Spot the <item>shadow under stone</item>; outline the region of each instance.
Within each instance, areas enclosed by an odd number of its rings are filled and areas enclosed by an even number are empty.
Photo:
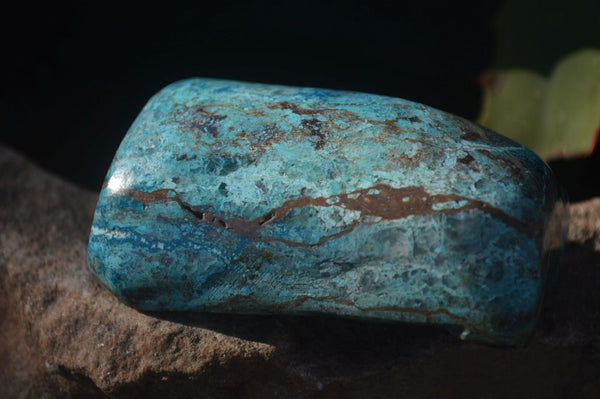
[[[583,243],[570,243],[566,246],[564,260],[558,272],[555,284],[549,288],[538,326],[539,339],[558,346],[567,345],[579,351],[580,355],[579,365],[567,384],[564,388],[564,397],[597,397],[587,391],[600,392],[600,330],[600,253],[594,249],[594,239],[590,239]]]
[[[367,321],[328,315],[309,315],[305,316],[222,314],[198,312],[144,312],[151,316],[189,326],[199,327],[242,339],[270,344],[287,353],[295,353],[307,357],[335,357],[343,361],[354,362],[358,359],[363,363],[371,358],[383,363],[396,362],[418,352],[430,349],[433,345],[458,346],[463,344],[443,327],[392,322]],[[582,244],[568,243],[565,249],[564,259],[552,285],[548,289],[536,333],[543,340],[560,342],[576,340],[581,344],[600,336],[600,253],[595,250],[593,239]]]
[[[544,307],[540,319],[538,330],[542,337],[554,341],[576,341],[587,343],[594,339],[600,339],[600,253],[594,249],[594,238],[582,243],[568,243],[565,248],[564,259],[557,273],[554,284],[549,287],[544,303]]]
[[[581,243],[570,242],[566,247],[563,261],[553,285],[549,287],[534,338],[528,347],[520,349],[502,348],[464,343],[440,327],[393,322],[375,322],[331,316],[240,315],[193,312],[144,312],[150,316],[193,327],[199,327],[246,340],[266,343],[274,346],[277,350],[269,360],[254,359],[251,368],[256,371],[258,381],[243,388],[251,392],[263,385],[272,391],[284,389],[289,396],[304,389],[306,382],[288,370],[299,370],[299,374],[330,384],[313,397],[347,397],[365,397],[374,392],[402,391],[422,393],[421,397],[443,397],[448,391],[459,397],[481,397],[490,392],[497,393],[497,397],[533,397],[543,389],[539,384],[554,375],[560,390],[555,397],[581,397],[599,390],[597,377],[600,373],[600,253],[594,249],[594,239]],[[198,385],[183,379],[170,380],[163,388],[159,378],[150,374],[147,379],[152,391],[180,389],[183,397],[187,389],[198,389]],[[203,377],[208,381],[236,371],[237,362]],[[270,376],[269,381],[264,380],[265,372]]]
[[[443,328],[427,325],[419,325],[395,322],[366,321],[334,316],[322,315],[293,316],[281,315],[256,315],[218,314],[198,312],[145,312],[151,316],[190,326],[203,328],[247,340],[265,343],[275,346],[281,354],[285,353],[287,357],[291,356],[308,361],[336,359],[336,363],[342,364],[351,369],[352,365],[379,364],[396,364],[403,359],[407,360],[415,353],[432,349],[433,345],[454,346],[463,344],[457,338],[453,337]]]

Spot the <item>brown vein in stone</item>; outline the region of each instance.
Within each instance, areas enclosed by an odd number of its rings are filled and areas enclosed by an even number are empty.
[[[536,227],[526,224],[485,202],[453,194],[445,194],[429,195],[423,187],[415,186],[395,188],[385,184],[380,184],[369,188],[329,197],[312,197],[304,195],[287,201],[258,218],[247,220],[237,216],[227,219],[223,219],[204,209],[185,203],[174,189],[161,189],[148,193],[129,189],[128,193],[135,200],[144,204],[165,201],[175,201],[184,210],[203,222],[218,228],[224,229],[256,241],[282,242],[290,246],[317,246],[351,232],[360,224],[372,224],[380,221],[401,219],[409,216],[439,213],[452,214],[474,209],[479,210],[529,236],[536,236],[539,232]],[[376,222],[355,221],[347,228],[337,233],[327,236],[322,236],[317,243],[311,244],[293,241],[280,238],[261,238],[261,230],[265,225],[281,219],[294,209],[300,209],[308,206],[324,207],[337,206],[350,211],[359,211],[362,217],[369,216],[381,219]],[[459,207],[436,210],[432,207],[437,204],[466,201],[465,205]]]
[[[301,107],[296,104],[288,102],[279,102],[267,107],[269,109],[280,109],[289,110],[298,115],[306,115],[329,114],[335,115],[347,122],[356,122],[365,121],[365,119],[360,117],[353,112],[342,108],[319,108],[313,109]],[[403,130],[395,124],[401,119],[414,123],[415,122],[422,122],[417,116],[399,116],[394,119],[388,120],[368,120],[368,124],[376,126],[380,126],[386,129],[399,133]],[[396,106],[393,108],[405,108]],[[328,118],[332,121],[333,118]]]
[[[455,315],[445,308],[440,308],[431,310],[397,306],[383,306],[361,307],[350,300],[343,301],[332,295],[322,296],[316,297],[308,295],[302,295],[295,298],[290,305],[286,305],[285,307],[294,308],[300,306],[309,300],[320,301],[329,300],[339,305],[350,306],[364,312],[378,312],[376,311],[389,312],[416,313],[425,316],[428,320],[432,315],[443,314],[455,321],[461,323],[466,323],[465,319]]]
[[[276,124],[265,125],[263,131],[251,132],[239,132],[237,139],[228,140],[230,145],[236,145],[240,139],[246,139],[254,141],[253,145],[258,152],[262,147],[266,147],[285,138],[295,137],[299,134],[307,134],[314,137],[315,150],[322,150],[331,138],[331,127],[342,131],[348,128],[343,128],[336,123],[337,119],[350,123],[358,122],[380,127],[386,132],[393,134],[400,134],[404,131],[396,123],[401,119],[413,123],[422,121],[415,115],[401,115],[391,120],[366,120],[350,110],[339,108],[325,108],[307,108],[291,102],[285,101],[272,104],[265,108],[272,110],[288,110],[298,115],[312,118],[301,120],[301,127],[292,127],[286,131],[282,131],[276,128]],[[176,123],[185,131],[194,134],[199,141],[208,132],[219,144],[222,137],[219,133],[220,123],[228,115],[221,115],[211,109],[221,110],[231,108],[232,104],[218,104],[189,106],[185,104],[176,104],[172,116],[172,121]],[[235,109],[240,112],[253,116],[264,116],[264,106],[248,109]],[[327,117],[327,121],[321,121],[314,118],[315,115],[323,115]],[[374,141],[384,140],[380,137],[373,137]],[[399,105],[392,105],[393,108],[405,108]]]
[[[409,216],[436,213],[458,213],[466,210],[475,209],[482,211],[525,234],[531,235],[536,234],[536,230],[505,213],[501,210],[481,201],[453,194],[445,194],[429,195],[422,186],[411,186],[400,188],[394,188],[386,184],[380,184],[366,189],[357,190],[350,193],[327,197],[317,197],[303,196],[287,201],[281,206],[272,210],[267,214],[269,220],[265,220],[265,216],[252,220],[262,225],[267,224],[282,218],[294,208],[302,208],[309,205],[326,207],[331,206],[340,206],[347,210],[359,211],[362,216],[380,217],[387,220],[400,219]],[[435,210],[431,207],[437,203],[467,201],[467,204],[460,207]]]
[[[260,309],[270,309],[273,311],[285,312],[301,306],[309,300],[318,302],[329,301],[341,306],[352,307],[362,312],[397,312],[411,314],[418,314],[424,316],[429,324],[431,316],[440,315],[445,315],[458,324],[466,327],[470,324],[465,318],[455,315],[446,308],[428,309],[420,309],[408,307],[396,306],[382,306],[362,307],[357,305],[349,299],[343,300],[332,295],[320,296],[302,295],[296,296],[291,303],[285,304],[273,304],[266,306],[257,301],[253,294],[249,295],[243,295],[239,294],[226,299],[218,305],[233,306],[241,302],[250,303]]]
[[[313,115],[321,113],[327,110],[319,109],[313,109],[303,108],[294,103],[286,102],[279,102],[274,104],[267,107],[269,109],[279,109],[290,110],[294,113],[301,115]]]
[[[323,300],[330,300],[337,304],[349,306],[353,307],[363,312],[396,312],[422,315],[426,317],[427,322],[430,322],[429,317],[442,314],[459,324],[468,324],[465,319],[454,314],[445,308],[431,309],[421,309],[397,306],[383,306],[361,307],[350,301],[342,301],[336,300],[336,298],[332,296],[320,297],[311,297],[309,295],[298,297],[291,303],[294,307],[299,306],[308,300],[322,301]]]

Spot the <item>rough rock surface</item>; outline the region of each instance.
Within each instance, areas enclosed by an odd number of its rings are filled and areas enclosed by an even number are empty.
[[[288,317],[220,315],[196,313],[141,313],[122,304],[89,274],[86,258],[88,234],[97,197],[44,172],[11,150],[0,148],[0,398],[113,397],[117,398],[210,397],[294,397],[303,398],[360,397],[455,397],[472,398],[569,397],[600,398],[600,197],[572,205],[569,239],[564,262],[548,295],[538,328],[531,343],[522,350],[463,343],[439,329],[401,324],[370,323],[326,317]]]

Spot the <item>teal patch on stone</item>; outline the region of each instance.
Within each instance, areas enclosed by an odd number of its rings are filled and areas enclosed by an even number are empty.
[[[119,147],[100,194],[89,241],[89,264],[93,273],[124,302],[142,310],[189,310],[236,313],[323,314],[446,325],[466,339],[510,345],[523,343],[531,333],[540,308],[549,271],[557,263],[565,235],[566,200],[550,170],[536,155],[517,143],[466,120],[414,102],[371,94],[204,79],[191,79],[171,84],[153,97],[140,113]]]

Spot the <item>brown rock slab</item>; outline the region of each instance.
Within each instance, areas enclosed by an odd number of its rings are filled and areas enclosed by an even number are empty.
[[[122,304],[93,278],[87,268],[87,239],[97,195],[77,188],[43,171],[13,151],[0,146],[0,398],[110,397],[114,398],[239,397],[276,398],[454,397],[471,398],[569,397],[600,398],[600,197],[572,205],[569,239],[562,268],[548,294],[535,336],[527,348],[515,349],[464,343],[435,328],[398,324],[372,323],[325,317],[238,316],[195,313],[141,313]]]

